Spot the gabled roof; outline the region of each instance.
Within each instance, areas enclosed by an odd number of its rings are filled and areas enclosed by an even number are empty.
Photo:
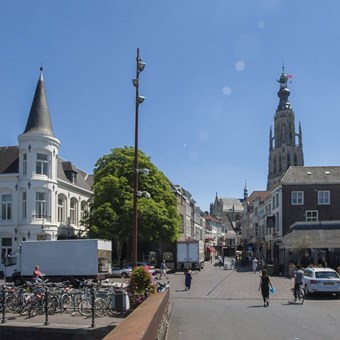
[[[287,185],[292,184],[292,185],[303,184],[340,184],[340,166],[291,166],[286,172],[282,178],[280,182]]]
[[[17,173],[18,173],[18,162],[19,150],[17,146],[9,146],[5,147],[0,147],[0,174]]]

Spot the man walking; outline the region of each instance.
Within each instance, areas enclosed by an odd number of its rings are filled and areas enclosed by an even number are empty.
[[[166,274],[166,269],[168,269],[166,265],[164,259],[160,266],[160,271],[161,271],[159,279],[161,279],[161,278],[163,274],[167,280],[168,279],[167,272]]]
[[[252,268],[254,273],[256,273],[257,267],[258,262],[256,257],[254,257],[252,261]]]

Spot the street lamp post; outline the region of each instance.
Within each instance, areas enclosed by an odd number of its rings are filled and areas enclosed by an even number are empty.
[[[134,182],[133,205],[133,224],[132,247],[132,259],[133,265],[137,265],[137,251],[138,229],[138,207],[137,209],[138,203],[138,171],[138,122],[139,108],[139,104],[143,103],[145,98],[139,95],[139,77],[140,73],[144,70],[145,65],[140,57],[139,52],[139,48],[137,48],[136,67],[136,78],[132,80],[134,86],[136,90],[135,111],[135,136],[134,159]]]

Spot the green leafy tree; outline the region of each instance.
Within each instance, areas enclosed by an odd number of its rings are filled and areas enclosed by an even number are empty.
[[[117,255],[120,260],[120,253],[123,242],[127,242],[132,239],[133,219],[133,196],[134,190],[133,186],[134,172],[134,148],[130,147],[112,149],[111,153],[100,158],[95,165],[93,190],[95,195],[91,198],[89,213],[84,217],[84,222],[89,231],[89,236],[109,239],[113,239],[116,245]],[[171,187],[168,179],[150,160],[143,152],[139,150],[138,157],[138,166],[140,170],[146,168],[150,170],[148,176],[139,171],[138,178],[138,188],[151,194],[150,200],[143,197],[138,198],[138,240],[157,240],[165,242],[172,242],[177,240],[180,228],[180,220],[177,210],[177,203],[175,195],[171,191]]]

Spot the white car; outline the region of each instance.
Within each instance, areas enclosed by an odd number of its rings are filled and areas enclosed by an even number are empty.
[[[153,275],[157,272],[156,271],[154,266],[149,264],[150,263],[142,262],[138,262],[137,261],[136,266],[142,266],[147,267],[152,275]],[[132,272],[133,266],[132,262],[130,262],[125,264],[125,267],[131,269]]]
[[[120,267],[114,266],[116,267],[112,267],[112,271],[110,275],[110,277],[121,277],[126,278],[130,277],[132,272],[132,268],[124,267]]]
[[[309,267],[304,269],[303,287],[307,296],[313,293],[335,293],[340,298],[340,277],[338,273],[334,270],[330,268],[314,267]]]

